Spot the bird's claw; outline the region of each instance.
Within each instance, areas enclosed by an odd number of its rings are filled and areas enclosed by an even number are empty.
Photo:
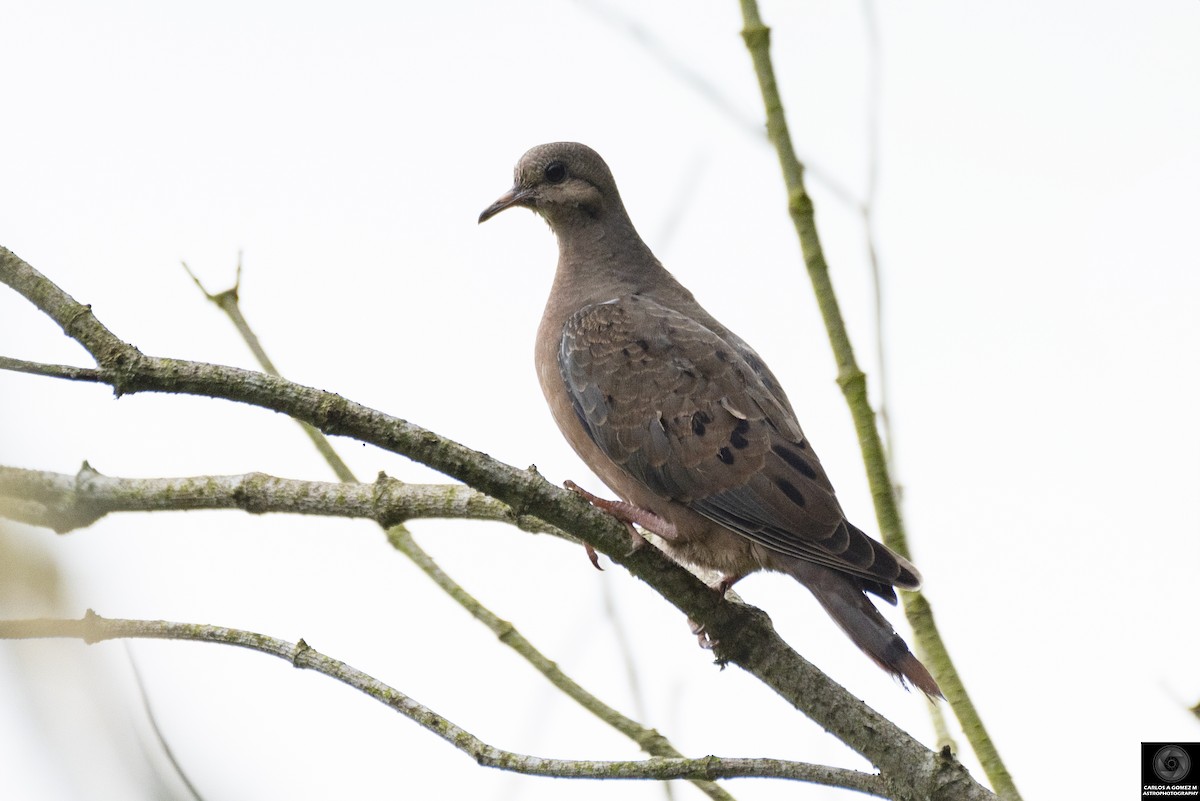
[[[698,645],[705,650],[714,650],[719,644],[719,640],[711,638],[707,631],[705,626],[689,618],[688,623],[691,632],[697,637]]]

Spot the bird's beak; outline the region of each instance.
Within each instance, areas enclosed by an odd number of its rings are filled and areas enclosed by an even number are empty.
[[[527,190],[515,186],[501,196],[480,214],[478,222],[483,223],[505,209],[513,206],[528,205],[530,194]]]

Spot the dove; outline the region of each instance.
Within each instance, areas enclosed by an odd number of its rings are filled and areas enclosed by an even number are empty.
[[[583,492],[598,507],[657,534],[664,549],[673,559],[718,572],[720,594],[746,575],[762,570],[786,573],[805,586],[849,638],[882,669],[934,698],[942,696],[937,683],[867,595],[896,604],[896,587],[915,591],[922,581],[915,566],[847,521],[831,484],[784,391],[768,366],[746,342],[707,312],[653,254],[629,219],[610,169],[593,149],[575,142],[537,145],[522,156],[515,169],[513,186],[478,216],[481,224],[507,208],[526,207],[544,218],[557,238],[560,257],[535,342],[535,370],[553,418],[575,452],[621,500],[607,502]]]

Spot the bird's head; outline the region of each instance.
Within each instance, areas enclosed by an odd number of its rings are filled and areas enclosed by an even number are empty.
[[[562,226],[600,220],[617,211],[623,215],[624,211],[612,174],[602,158],[588,146],[572,142],[558,142],[536,146],[522,156],[515,168],[513,187],[482,212],[479,218],[480,223],[513,206],[523,206],[531,209],[545,218],[552,228],[559,230]]]

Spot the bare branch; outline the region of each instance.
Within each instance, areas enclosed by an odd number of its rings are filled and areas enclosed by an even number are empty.
[[[665,737],[627,718],[573,681],[539,651],[510,622],[502,620],[442,570],[436,562],[416,541],[404,525],[398,523],[385,526],[390,544],[408,557],[448,595],[493,632],[499,640],[525,659],[553,684],[586,709],[636,742],[648,753],[654,756],[682,757]],[[237,329],[265,371],[271,374],[280,375],[240,308],[239,293],[243,264],[240,251],[234,286],[216,295],[209,293],[184,263],[184,268],[208,300],[220,307]],[[305,423],[299,424],[342,482],[357,482],[353,473],[337,453],[325,435]],[[511,521],[514,516],[506,505],[479,493],[480,502],[485,501],[507,521],[529,530],[549,530],[553,533],[567,535],[535,518]],[[716,801],[734,801],[733,796],[717,783],[703,780],[693,780],[693,784],[703,793]],[[663,784],[666,795],[671,798],[671,785]]]
[[[0,515],[63,533],[90,525],[111,512],[237,509],[254,514],[289,513],[373,520],[387,529],[404,520],[427,518],[460,518],[506,522],[529,532],[552,534],[574,542],[578,540],[536,518],[516,515],[509,506],[471,488],[453,484],[405,484],[381,473],[373,484],[323,482],[280,478],[263,473],[172,478],[121,478],[102,475],[85,462],[75,475],[0,466]]]
[[[0,369],[8,371],[93,383],[105,383],[104,373],[96,368],[77,367],[69,365],[49,364],[28,361],[4,356],[0,356]]]
[[[131,638],[190,640],[242,647],[284,659],[297,668],[314,670],[354,688],[393,709],[472,757],[479,765],[526,774],[568,778],[660,780],[685,779],[710,781],[723,778],[760,777],[779,778],[853,789],[877,796],[885,795],[881,777],[852,770],[782,760],[706,757],[695,759],[656,757],[641,761],[605,761],[552,759],[515,753],[492,746],[396,689],[343,662],[316,651],[302,639],[294,643],[248,631],[208,625],[144,620],[106,619],[89,610],[80,620],[44,619],[0,621],[0,639],[77,638],[91,645],[108,639]]]
[[[775,147],[788,194],[788,207],[838,368],[838,380],[853,419],[882,537],[888,547],[907,557],[909,552],[898,500],[874,414],[868,398],[866,375],[858,366],[829,273],[829,269],[816,227],[813,202],[805,184],[805,168],[796,155],[778,87],[770,52],[770,29],[761,21],[756,0],[740,0],[744,22],[743,36],[757,76],[765,108],[769,138]],[[1020,799],[1017,790],[978,714],[939,634],[928,602],[919,592],[901,592],[905,610],[922,655],[929,657],[929,666],[991,781],[1004,799]]]
[[[549,484],[533,470],[519,470],[420,427],[324,391],[252,371],[191,361],[150,357],[119,340],[84,307],[7,249],[0,248],[0,279],[30,299],[81,341],[101,366],[101,378],[119,394],[146,391],[193,394],[247,403],[280,412],[309,423],[327,434],[350,437],[414,459],[509,504],[518,515],[532,515],[579,537],[653,587],[659,594],[705,628],[720,643],[716,656],[751,673],[879,768],[891,797],[898,799],[978,799],[991,798],[947,752],[936,754],[852,695],[785,644],[760,609],[717,598],[709,588],[655,548],[630,549],[624,527],[577,496]]]
[[[388,538],[392,545],[407,556],[447,594],[496,635],[498,639],[525,659],[550,682],[567,696],[610,726],[631,739],[646,753],[659,757],[682,758],[681,754],[667,738],[654,729],[646,727],[620,713],[589,692],[563,672],[555,662],[544,655],[509,622],[498,617],[456,583],[415,541],[407,530],[397,527],[388,530]],[[694,783],[701,792],[717,801],[733,801],[733,797],[715,782],[693,778]]]
[[[235,327],[264,371],[270,375],[281,376],[281,372],[275,367],[255,333],[240,311],[239,295],[242,272],[242,259],[239,251],[235,283],[231,288],[215,294],[209,292],[184,261],[183,268],[206,298],[224,312]],[[298,421],[306,435],[340,481],[354,483],[358,479],[333,448],[330,442],[309,424]]]

